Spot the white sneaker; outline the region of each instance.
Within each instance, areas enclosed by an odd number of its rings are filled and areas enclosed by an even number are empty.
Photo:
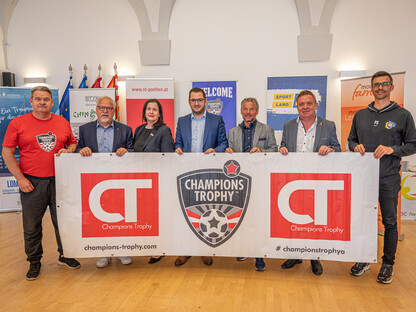
[[[109,257],[100,257],[96,262],[96,267],[100,268],[104,268],[105,267],[111,262],[111,258]]]
[[[132,260],[130,256],[122,256],[118,257],[118,258],[123,265],[128,265],[132,263]]]

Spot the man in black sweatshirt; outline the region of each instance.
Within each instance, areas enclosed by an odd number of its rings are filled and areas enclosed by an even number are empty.
[[[398,239],[397,220],[397,212],[398,194],[401,182],[400,171],[401,157],[416,153],[416,133],[414,121],[411,114],[406,110],[390,99],[390,94],[394,89],[393,80],[390,74],[380,70],[372,76],[371,83],[374,100],[367,108],[359,110],[354,117],[348,140],[350,150],[363,155],[367,152],[372,152],[375,158],[380,160],[379,185],[379,202],[382,215],[382,221],[385,228],[384,239],[383,259],[377,281],[384,284],[392,283],[393,276],[393,268]],[[350,273],[355,276],[360,276],[371,267],[368,263],[355,263]]]

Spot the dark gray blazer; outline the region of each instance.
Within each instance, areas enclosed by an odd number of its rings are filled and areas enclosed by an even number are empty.
[[[79,127],[79,139],[77,147],[75,152],[79,152],[83,147],[89,147],[93,153],[98,153],[97,132],[97,121],[93,121],[83,125]],[[128,126],[114,120],[114,132],[113,145],[112,152],[116,152],[120,148],[126,148],[129,152],[133,152],[133,142],[132,129]]]
[[[174,146],[172,134],[170,128],[163,124],[160,128],[156,129],[152,129],[143,147],[143,152],[174,152]],[[134,135],[134,141],[135,143],[140,134],[143,130],[147,124],[144,124],[136,128]]]
[[[277,152],[278,150],[275,137],[273,128],[270,126],[262,123],[257,120],[254,132],[254,135],[252,147],[257,147],[263,152]],[[229,131],[228,142],[229,147],[233,149],[234,152],[243,152],[243,132],[240,124]]]
[[[341,147],[338,141],[336,133],[336,127],[334,122],[325,119],[318,116],[317,119],[317,125],[316,130],[315,141],[313,149],[313,152],[318,152],[320,147],[323,145],[333,148],[335,152],[341,152]],[[298,128],[297,117],[285,123],[283,129],[283,133],[282,138],[281,147],[286,147],[289,152],[296,152],[297,142],[297,134]]]

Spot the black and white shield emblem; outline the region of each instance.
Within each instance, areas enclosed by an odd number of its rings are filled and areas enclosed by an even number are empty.
[[[249,200],[251,188],[251,177],[241,172],[240,164],[234,160],[229,160],[224,165],[222,169],[205,169],[197,170],[185,173],[177,177],[177,185],[179,198],[183,214],[188,224],[196,236],[209,246],[214,247],[219,246],[228,240],[237,230],[242,222],[246,212]]]
[[[214,114],[219,115],[221,112],[223,107],[223,103],[219,98],[216,100],[207,101],[206,107],[208,112]]]
[[[38,144],[44,151],[49,152],[53,150],[56,144],[56,135],[55,135],[51,132],[46,133],[48,134],[41,134],[36,136],[37,142]]]

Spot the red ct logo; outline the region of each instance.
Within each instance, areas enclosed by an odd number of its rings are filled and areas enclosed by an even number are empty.
[[[351,174],[291,173],[271,173],[271,237],[288,238],[317,239],[350,241],[350,217],[351,199]]]
[[[106,237],[129,236],[158,236],[158,173],[86,173],[81,175],[82,217],[82,237]]]

